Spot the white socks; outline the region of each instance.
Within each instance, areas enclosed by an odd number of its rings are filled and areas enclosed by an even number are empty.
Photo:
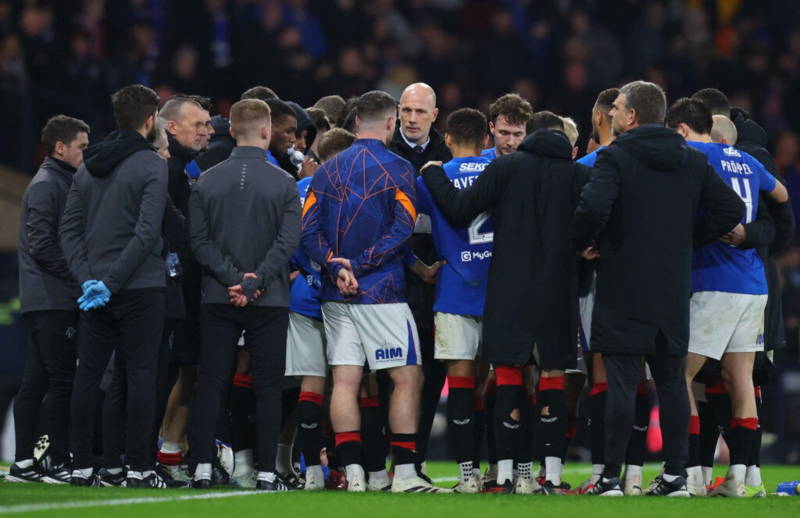
[[[732,478],[738,483],[743,483],[745,482],[747,466],[740,464],[736,465],[730,465],[729,468],[728,475]]]
[[[464,482],[471,479],[474,476],[473,463],[472,461],[467,461],[459,463],[460,473],[460,481]]]
[[[391,480],[388,475],[387,471],[385,469],[373,472],[369,472],[369,481],[374,485],[378,485],[382,487],[385,487],[391,484]],[[321,467],[320,470],[321,473]]]
[[[314,466],[307,466],[306,471],[306,479],[314,478],[315,479],[324,481],[324,473],[320,465],[316,465]]]
[[[561,483],[562,466],[562,462],[561,458],[557,457],[545,457],[545,477],[547,481],[551,481],[555,486],[559,486]]]
[[[365,479],[365,474],[364,470],[362,466],[358,464],[350,464],[345,467],[346,479],[351,480],[357,478]]]
[[[633,477],[641,480],[643,471],[643,466],[631,465],[626,465],[626,478],[629,479]]]
[[[412,462],[408,464],[404,464],[396,465],[394,473],[396,479],[403,480],[411,479],[417,476],[416,467]]]
[[[513,459],[504,459],[498,461],[497,482],[498,485],[502,485],[506,481],[513,481]]]
[[[234,453],[234,471],[232,475],[234,477],[239,477],[249,475],[254,469],[254,453],[252,449],[244,449],[246,450],[241,450]]]
[[[590,481],[593,485],[599,481],[604,470],[604,464],[592,464],[592,473]]]
[[[756,465],[746,467],[746,471],[745,484],[748,486],[754,486],[756,487],[762,485],[762,481],[760,467]]]
[[[212,467],[211,463],[198,463],[194,475],[194,480],[210,480],[212,472]]]
[[[520,478],[528,480],[532,479],[532,462],[528,462],[524,463],[518,463],[518,474]]]

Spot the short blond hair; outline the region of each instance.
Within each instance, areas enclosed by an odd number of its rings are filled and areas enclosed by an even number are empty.
[[[738,137],[738,131],[734,123],[729,118],[724,115],[717,114],[712,116],[713,124],[710,135],[713,142],[720,143],[724,140],[728,146],[733,146],[737,143]]]
[[[269,105],[264,101],[257,99],[244,99],[235,103],[230,110],[230,123],[236,137],[253,137],[262,127],[271,127],[271,111]]]
[[[579,132],[577,126],[575,122],[572,118],[568,117],[561,117],[563,124],[564,128],[564,132],[567,137],[569,141],[571,146],[575,146],[579,136]]]

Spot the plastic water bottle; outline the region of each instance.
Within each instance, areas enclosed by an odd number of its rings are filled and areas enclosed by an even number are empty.
[[[292,147],[288,151],[289,158],[292,164],[299,170],[302,166],[305,159],[305,155]]]
[[[776,494],[783,496],[796,496],[800,495],[800,481],[792,481],[788,482],[783,482],[777,485]]]
[[[182,268],[178,254],[175,252],[169,252],[166,258],[166,263],[169,277],[174,279],[180,277],[182,274]]]

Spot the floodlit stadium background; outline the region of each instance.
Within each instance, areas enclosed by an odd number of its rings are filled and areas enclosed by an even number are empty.
[[[423,80],[437,89],[440,112],[437,124],[441,127],[449,112],[464,105],[485,109],[494,97],[513,90],[529,100],[537,110],[546,108],[578,121],[582,150],[590,130],[589,115],[597,91],[639,77],[664,85],[671,101],[705,86],[719,87],[767,130],[770,148],[793,197],[800,200],[800,157],[798,153],[800,107],[800,2],[789,0],[755,1],[731,0],[560,0],[544,1],[522,0],[315,0],[59,0],[47,1],[0,0],[0,185],[0,429],[5,429],[0,458],[11,456],[5,417],[22,373],[24,336],[18,313],[15,238],[21,193],[44,154],[37,137],[46,118],[60,112],[88,121],[95,141],[113,128],[108,94],[124,85],[137,81],[155,88],[163,99],[176,92],[208,95],[214,99],[217,112],[224,113],[243,90],[258,83],[272,87],[282,98],[307,106],[326,94],[342,94],[345,98],[377,87],[398,96],[406,84]],[[793,248],[783,256],[784,306],[788,345],[776,354],[778,368],[768,391],[764,462],[800,462],[800,366],[798,362],[798,335],[800,331],[800,248]],[[443,421],[433,430],[439,437],[430,450],[433,458],[446,456]]]

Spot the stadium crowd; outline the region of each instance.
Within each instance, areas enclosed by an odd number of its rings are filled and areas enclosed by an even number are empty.
[[[629,35],[648,42],[635,48],[664,53],[628,63],[607,28],[578,8],[545,15],[514,1],[498,11],[481,2],[426,2],[418,12],[391,3],[211,2],[179,11],[187,28],[209,25],[202,49],[186,45],[184,35],[148,23],[147,9],[173,9],[159,2],[79,3],[84,29],[63,49],[126,66],[94,76],[119,83],[57,80],[47,74],[78,73],[68,65],[35,67],[36,46],[25,48],[26,73],[43,73],[37,84],[66,84],[85,91],[59,90],[43,110],[41,144],[46,156],[24,194],[18,239],[21,302],[30,336],[24,382],[15,403],[16,457],[6,480],[87,486],[190,487],[239,486],[269,491],[344,489],[350,491],[445,492],[425,476],[428,441],[439,395],[447,382],[448,441],[460,472],[454,493],[484,493],[765,497],[760,474],[761,386],[769,381],[774,350],[786,343],[776,258],[793,238],[792,181],[782,154],[767,151],[767,131],[788,129],[789,95],[774,113],[733,89],[725,93],[694,77],[659,73],[649,62],[680,63],[651,30]],[[579,396],[588,391],[593,475],[575,489],[562,480],[567,447],[575,435]],[[492,44],[467,52],[453,43],[448,16],[460,9],[491,14]],[[653,390],[658,396],[664,441],[662,474],[648,486],[641,476]],[[102,9],[123,11],[136,43],[118,60]],[[26,6],[20,19],[23,30],[41,35],[55,26],[52,7]],[[469,88],[473,78],[441,64],[451,55],[487,72],[483,90]],[[713,478],[714,450],[721,435],[732,452],[726,477]],[[744,65],[711,59],[722,78],[759,67],[759,47]],[[668,5],[646,3],[641,14],[645,23],[666,24]],[[567,88],[550,91],[528,78],[562,73]],[[550,44],[565,49],[557,63],[536,58]],[[747,8],[714,11],[731,28]],[[739,45],[731,32],[715,35],[715,46]],[[174,49],[174,59],[163,67],[155,48]],[[341,28],[361,23],[372,26],[366,37]],[[617,76],[640,73],[646,79],[615,84]],[[236,66],[244,60],[276,60],[261,67]],[[614,9],[605,22],[617,34],[631,33],[613,25]],[[486,446],[490,457],[482,474],[480,452]],[[592,122],[583,132],[574,120]]]

